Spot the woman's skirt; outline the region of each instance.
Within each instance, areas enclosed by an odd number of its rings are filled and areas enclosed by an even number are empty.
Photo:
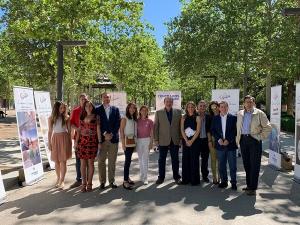
[[[51,144],[52,147],[51,152],[51,160],[55,162],[60,162],[67,161],[67,159],[70,159],[72,155],[72,143],[71,139],[70,134],[66,132],[61,132],[63,133],[55,133],[52,135]]]

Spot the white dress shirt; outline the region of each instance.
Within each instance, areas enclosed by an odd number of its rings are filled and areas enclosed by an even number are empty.
[[[109,105],[103,105],[104,107],[107,118],[109,121],[110,108],[112,107]]]
[[[223,117],[220,113],[221,118],[222,130],[223,135],[223,139],[225,139],[226,128],[227,116],[229,114],[225,114]]]

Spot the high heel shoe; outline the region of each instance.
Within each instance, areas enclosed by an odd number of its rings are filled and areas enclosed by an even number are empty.
[[[128,183],[130,182],[123,182],[123,188],[128,190],[132,190],[134,188]]]
[[[80,190],[82,193],[87,191],[86,186],[88,185],[83,183],[81,186],[81,190]]]
[[[87,184],[86,190],[87,192],[91,192],[92,190],[92,184]]]

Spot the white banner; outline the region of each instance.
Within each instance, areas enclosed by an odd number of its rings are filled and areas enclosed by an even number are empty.
[[[270,164],[280,169],[281,167],[281,163],[280,144],[280,140],[281,120],[281,105],[282,91],[282,87],[281,85],[279,86],[271,87],[271,95],[270,116],[270,122],[272,126],[272,130],[269,136],[269,164]]]
[[[55,164],[51,159],[51,151],[49,151],[48,144],[48,132],[49,128],[48,123],[48,119],[51,115],[52,109],[51,105],[50,94],[49,92],[35,91],[34,90],[35,103],[40,125],[41,133],[43,140],[46,152],[47,158],[49,162],[50,166],[51,169],[55,169]]]
[[[220,102],[221,101],[225,101],[228,103],[229,107],[229,113],[235,115],[237,115],[237,113],[239,110],[239,98],[240,90],[238,89],[213,89],[212,92],[212,101],[216,101]]]
[[[2,175],[0,170],[0,204],[1,204],[5,201],[6,195],[5,189],[4,187]]]
[[[156,91],[156,110],[159,110],[164,108],[164,101],[165,97],[171,97],[173,100],[173,108],[176,109],[181,109],[181,91]]]
[[[43,175],[43,167],[42,160],[39,147],[39,140],[37,130],[36,118],[36,114],[34,105],[33,88],[17,87],[13,88],[16,112],[16,116],[17,120],[18,130],[20,145],[22,157],[22,162],[24,170],[26,184],[31,184],[39,180]]]
[[[109,93],[111,97],[111,101],[110,103],[111,105],[119,108],[120,113],[121,117],[125,116],[127,104],[127,93],[125,92],[112,92],[110,93]]]
[[[297,83],[296,86],[295,106],[295,155],[296,157],[294,171],[296,172],[294,173],[295,179],[296,179],[300,181],[300,83]]]

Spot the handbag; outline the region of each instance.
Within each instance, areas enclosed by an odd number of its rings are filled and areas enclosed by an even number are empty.
[[[125,147],[135,147],[136,146],[135,137],[133,136],[126,136],[125,139]]]

